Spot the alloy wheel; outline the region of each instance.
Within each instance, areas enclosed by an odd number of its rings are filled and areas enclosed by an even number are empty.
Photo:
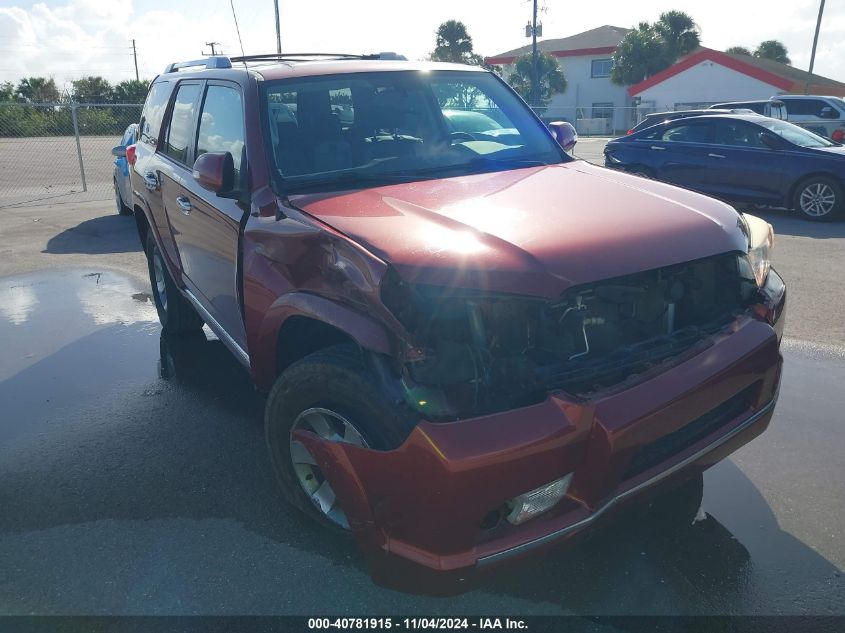
[[[304,444],[291,436],[290,445],[290,454],[294,472],[299,483],[306,495],[320,512],[328,519],[344,529],[349,529],[348,519],[338,503],[334,491],[317,464],[316,460]],[[312,432],[321,438],[333,442],[342,442],[364,447],[369,447],[362,435],[346,418],[328,409],[320,408],[310,408],[299,414],[292,425],[292,430],[300,430]]]
[[[836,205],[836,194],[831,186],[823,182],[815,182],[806,186],[801,192],[799,198],[799,202],[802,212],[808,216],[817,217],[822,217],[827,215],[832,212]]]

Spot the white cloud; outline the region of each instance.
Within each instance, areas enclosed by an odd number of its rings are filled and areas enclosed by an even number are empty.
[[[211,40],[222,42],[224,52],[233,55],[240,51],[228,0],[67,0],[31,4],[30,0],[11,0],[17,4],[0,9],[0,80],[15,80],[24,75],[53,75],[59,85],[84,74],[101,74],[114,82],[135,76],[129,40],[137,39],[141,75],[149,78],[160,72],[168,62],[196,58]],[[406,0],[324,0],[320,3],[280,0],[283,48],[289,51],[370,52],[395,49],[413,59],[425,56],[434,48],[434,33],[439,23],[450,18],[466,22],[477,52],[490,55],[526,44],[522,29],[530,14],[530,3],[515,0],[492,3],[488,0],[425,0],[417,3]],[[761,9],[759,3],[730,0],[657,0],[647,3],[633,3],[628,0],[605,0],[599,13],[591,4],[546,1],[547,10],[541,14],[546,37],[563,37],[608,23],[628,27],[642,20],[655,20],[661,11],[676,8],[690,13],[702,28],[704,45],[721,49],[735,44],[753,47],[762,40],[775,38],[784,41],[796,66],[807,68],[818,6],[817,0],[795,0]],[[275,37],[272,0],[234,0],[246,53],[274,51]],[[845,58],[842,54],[845,38],[845,8],[838,3],[828,3],[816,63],[817,73],[845,81]]]

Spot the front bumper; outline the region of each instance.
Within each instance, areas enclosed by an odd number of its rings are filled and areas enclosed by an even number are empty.
[[[383,567],[385,561],[398,561],[403,568],[448,572],[460,576],[551,546],[587,528],[612,509],[661,487],[675,485],[711,466],[762,432],[771,418],[778,393],[782,361],[779,351],[786,295],[781,284],[770,291],[765,302],[709,340],[708,346],[645,375],[584,401],[556,392],[540,404],[487,416],[443,424],[420,422],[400,448],[381,452],[346,444],[325,442],[300,431],[297,438],[308,446],[335,490],[361,548]],[[516,527],[503,520],[491,526],[490,516],[507,500],[571,473],[575,474],[566,497],[551,510]]]

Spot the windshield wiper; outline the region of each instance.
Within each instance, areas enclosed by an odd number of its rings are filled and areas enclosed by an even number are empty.
[[[298,182],[282,178],[282,186],[287,193],[302,193],[347,187],[353,187],[378,184],[390,184],[404,182],[414,178],[414,172],[409,172],[405,174],[392,173],[386,174],[371,174],[356,172],[349,172],[329,177],[309,179]]]
[[[467,170],[471,172],[480,167],[492,166],[503,167],[531,167],[549,165],[547,161],[515,158],[501,158],[479,157],[461,163],[409,169],[404,172],[365,173],[357,172],[348,172],[328,177],[308,179],[298,182],[292,178],[282,180],[282,186],[287,193],[303,193],[348,187],[356,187],[368,185],[389,184],[408,182],[458,170]]]

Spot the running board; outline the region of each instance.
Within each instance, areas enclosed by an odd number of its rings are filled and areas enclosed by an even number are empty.
[[[186,296],[197,311],[202,319],[224,344],[247,369],[250,369],[250,359],[248,354],[226,331],[206,309],[188,288],[183,289]]]

